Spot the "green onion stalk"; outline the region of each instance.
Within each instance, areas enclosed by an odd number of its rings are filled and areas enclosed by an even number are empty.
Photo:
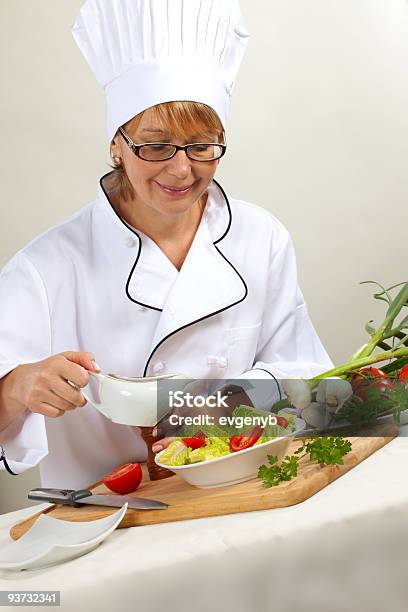
[[[320,380],[331,377],[346,378],[351,373],[364,367],[386,361],[391,362],[381,369],[388,374],[394,372],[408,363],[408,316],[404,317],[398,324],[394,323],[404,307],[408,306],[408,282],[398,284],[387,289],[374,281],[365,281],[359,284],[375,283],[382,291],[374,294],[374,298],[387,302],[388,306],[385,318],[377,330],[371,326],[372,321],[368,322],[365,328],[371,339],[361,347],[351,356],[349,360],[307,381],[313,391]],[[401,287],[395,298],[392,297],[390,292],[397,287]],[[373,352],[379,348],[382,352]],[[386,342],[392,340],[392,345]]]

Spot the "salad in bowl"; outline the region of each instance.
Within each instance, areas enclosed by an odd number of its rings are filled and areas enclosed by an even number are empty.
[[[305,422],[294,415],[282,410],[271,416],[276,417],[275,424],[255,424],[246,429],[234,427],[222,427],[215,425],[187,427],[184,431],[184,436],[176,438],[168,447],[157,454],[155,458],[156,464],[174,472],[193,485],[202,488],[219,487],[239,483],[256,477],[259,466],[266,462],[268,455],[276,455],[279,462],[285,455],[291,439],[305,427]],[[246,419],[256,423],[256,419],[263,421],[272,414],[245,406],[241,406],[234,409],[232,416],[235,422]]]

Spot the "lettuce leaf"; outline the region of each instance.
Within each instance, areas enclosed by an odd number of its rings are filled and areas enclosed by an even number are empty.
[[[170,444],[160,457],[160,463],[171,466],[180,466],[188,463],[189,448],[180,440],[176,440],[170,443]]]

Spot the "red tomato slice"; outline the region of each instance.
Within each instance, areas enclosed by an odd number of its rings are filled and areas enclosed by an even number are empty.
[[[401,368],[401,369],[398,376],[399,380],[403,382],[407,382],[408,380],[408,365],[406,365]]]
[[[281,416],[278,416],[276,417],[277,421],[277,425],[284,428],[288,427],[289,422],[288,421],[287,419]]]
[[[263,428],[260,426],[256,426],[245,435],[244,434],[230,437],[230,449],[233,453],[250,447],[254,445],[261,436],[263,432]]]
[[[182,438],[182,442],[183,441],[185,445],[194,450],[201,447],[205,446],[205,441],[207,437],[201,430],[197,432],[196,432],[193,437],[189,438]]]
[[[202,447],[205,446],[205,438],[198,437],[194,436],[195,437],[187,438],[182,438],[183,443],[188,447],[194,450]]]
[[[115,493],[123,494],[127,494],[136,490],[142,481],[142,471],[141,466],[137,463],[128,463],[114,470],[103,477],[103,484]]]

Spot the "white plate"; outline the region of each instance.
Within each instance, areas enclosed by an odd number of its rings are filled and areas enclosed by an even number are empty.
[[[88,522],[74,522],[57,519],[44,514],[39,517],[29,531],[16,541],[12,541],[0,547],[0,569],[9,570],[17,570],[36,569],[66,561],[85,554],[94,549],[113,532],[122,519],[127,509],[127,502],[123,507],[108,517]]]
[[[172,471],[194,486],[201,488],[212,488],[235,484],[255,478],[261,465],[268,462],[267,455],[275,455],[280,462],[285,455],[290,442],[298,432],[304,429],[305,423],[303,419],[296,418],[296,426],[295,431],[288,434],[249,448],[213,459],[183,466],[169,466],[160,463],[160,457],[164,450],[158,453],[155,457],[156,464]]]

